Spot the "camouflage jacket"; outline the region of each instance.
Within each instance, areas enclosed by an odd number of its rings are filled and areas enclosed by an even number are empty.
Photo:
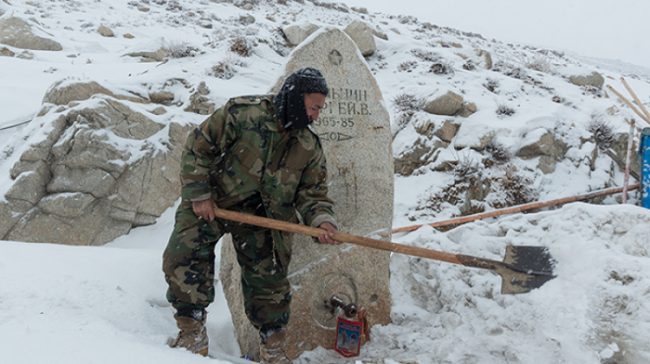
[[[231,99],[189,134],[181,159],[181,195],[184,200],[199,201],[212,197],[220,208],[229,209],[250,198],[261,197],[268,217],[279,220],[297,222],[295,211],[299,212],[306,224],[317,228],[322,222],[329,222],[336,226],[333,210],[333,201],[327,197],[327,177],[325,156],[318,137],[309,129],[293,130],[284,139],[277,129],[278,122],[272,95],[239,97]]]

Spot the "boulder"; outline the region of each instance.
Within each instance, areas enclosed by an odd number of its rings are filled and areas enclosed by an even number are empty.
[[[14,57],[15,56],[15,52],[12,51],[5,47],[1,48],[0,49],[0,56],[10,57]]]
[[[445,120],[440,127],[436,129],[433,135],[446,142],[451,142],[456,135],[460,126],[457,124],[449,120]]]
[[[0,43],[18,48],[32,50],[55,51],[61,51],[63,48],[59,43],[51,39],[35,35],[31,24],[21,18],[15,17],[6,17],[0,19]],[[42,31],[39,31],[39,33],[46,33]]]
[[[569,77],[569,81],[574,85],[583,87],[586,86],[590,86],[598,88],[602,88],[605,80],[603,76],[599,73],[595,71],[588,75],[578,75]]]
[[[71,102],[76,101],[83,101],[88,99],[95,95],[104,95],[121,100],[126,100],[138,103],[149,103],[149,100],[126,95],[115,94],[101,85],[94,81],[86,82],[80,82],[64,80],[55,83],[46,93],[43,99],[42,103],[49,103],[57,105],[67,105]]]
[[[345,33],[349,35],[355,43],[364,57],[372,56],[377,49],[373,34],[373,29],[364,22],[356,20],[345,27]]]
[[[32,138],[26,140],[29,144],[11,170],[11,175],[15,180],[5,197],[9,203],[0,203],[0,217],[13,213],[16,217],[0,224],[0,239],[80,245],[100,245],[113,240],[136,226],[150,224],[178,199],[180,191],[178,176],[180,151],[190,127],[172,123],[166,126],[148,119],[146,110],[135,110],[111,96],[107,89],[95,82],[75,83],[59,82],[50,89],[44,98],[49,103],[63,105],[75,105],[74,108],[61,107],[40,117],[41,130]],[[160,140],[162,130],[168,138],[161,146]],[[147,140],[155,135],[155,142]]]
[[[216,106],[207,96],[210,92],[205,83],[202,81],[197,88],[196,92],[192,93],[190,97],[190,104],[184,111],[196,113],[202,115],[210,115],[216,110]]]
[[[470,148],[479,151],[481,151],[488,146],[496,134],[496,130],[488,125],[475,122],[464,122],[460,127],[454,139],[454,148],[459,149]]]
[[[301,43],[306,39],[312,34],[320,28],[318,26],[310,23],[298,25],[291,25],[283,29],[285,35],[291,46],[295,46]]]
[[[522,147],[514,154],[518,157],[525,159],[539,158],[537,168],[545,174],[554,173],[557,162],[563,160],[568,148],[565,142],[559,139],[556,140],[551,132],[541,128],[530,132],[522,141]]]
[[[440,115],[453,116],[457,114],[460,110],[462,106],[463,102],[463,97],[449,90],[447,93],[432,100],[425,102],[423,110],[431,114]]]
[[[97,29],[98,33],[104,37],[114,37],[114,33],[113,32],[109,27],[102,25]]]

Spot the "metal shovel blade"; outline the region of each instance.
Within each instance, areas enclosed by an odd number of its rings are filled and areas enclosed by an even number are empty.
[[[507,246],[505,257],[503,261],[504,265],[494,270],[503,278],[501,293],[508,294],[524,293],[541,286],[548,281],[554,278],[553,269],[555,262],[546,247],[528,246]]]

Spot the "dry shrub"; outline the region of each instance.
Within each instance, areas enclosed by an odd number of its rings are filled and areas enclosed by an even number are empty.
[[[166,57],[175,58],[193,57],[200,51],[196,48],[191,46],[186,42],[171,42],[163,46],[162,51]]]
[[[419,50],[421,49],[415,49],[411,50],[411,52],[414,56],[424,61],[429,62],[438,62],[442,57],[438,54],[434,52]]]
[[[230,51],[243,57],[250,57],[253,52],[253,47],[246,38],[240,36],[232,39],[230,43]]]
[[[509,162],[512,157],[512,155],[506,147],[500,143],[492,142],[486,147],[486,151],[491,155],[493,161],[498,164],[503,164]]]
[[[246,64],[238,60],[232,58],[228,58],[219,62],[208,71],[208,75],[227,80],[234,77],[237,72],[236,66],[246,67]]]
[[[612,126],[600,115],[592,115],[590,122],[586,126],[586,130],[592,134],[594,138],[596,144],[601,151],[607,150],[610,146],[614,139],[614,134]]]
[[[443,62],[437,62],[433,64],[432,64],[429,70],[430,73],[438,74],[439,75],[450,74],[454,74],[454,72],[453,68],[449,63]]]
[[[493,185],[502,191],[505,196],[505,201],[495,204],[497,206],[513,206],[525,204],[535,201],[539,198],[539,193],[535,188],[532,180],[522,175],[519,171],[516,166],[510,165],[506,165],[503,176],[492,179],[495,183]]]
[[[520,62],[527,68],[539,72],[550,73],[552,69],[551,64],[549,57],[545,54],[541,53],[536,53],[532,56],[526,55],[520,55],[519,58]]]
[[[517,79],[523,80],[527,80],[529,77],[525,70],[523,68],[515,66],[509,63],[502,61],[498,61],[493,65],[492,70],[496,72],[499,72],[507,76]]]
[[[396,105],[397,109],[400,114],[398,117],[398,125],[401,127],[405,126],[416,112],[422,109],[423,105],[423,101],[410,94],[403,93],[398,95],[394,98],[391,101]]]
[[[499,116],[511,116],[515,114],[515,110],[512,108],[506,105],[499,105],[496,110],[496,114]]]
[[[483,84],[490,92],[497,93],[497,89],[500,85],[498,79],[488,78],[485,84]]]
[[[401,72],[412,72],[417,66],[417,62],[413,61],[407,61],[400,64],[397,69]]]
[[[476,69],[476,65],[471,61],[473,60],[468,60],[463,64],[462,68],[468,71],[471,71]]]

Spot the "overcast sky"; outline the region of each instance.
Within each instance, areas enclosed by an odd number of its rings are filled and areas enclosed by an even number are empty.
[[[584,56],[619,60],[650,68],[650,0],[546,0],[542,1],[524,0],[459,0],[449,1],[427,0],[341,0],[349,6],[366,7],[369,11],[398,15],[402,14],[416,16],[418,20],[480,34],[489,39],[495,38],[500,41],[523,44],[574,52]]]

